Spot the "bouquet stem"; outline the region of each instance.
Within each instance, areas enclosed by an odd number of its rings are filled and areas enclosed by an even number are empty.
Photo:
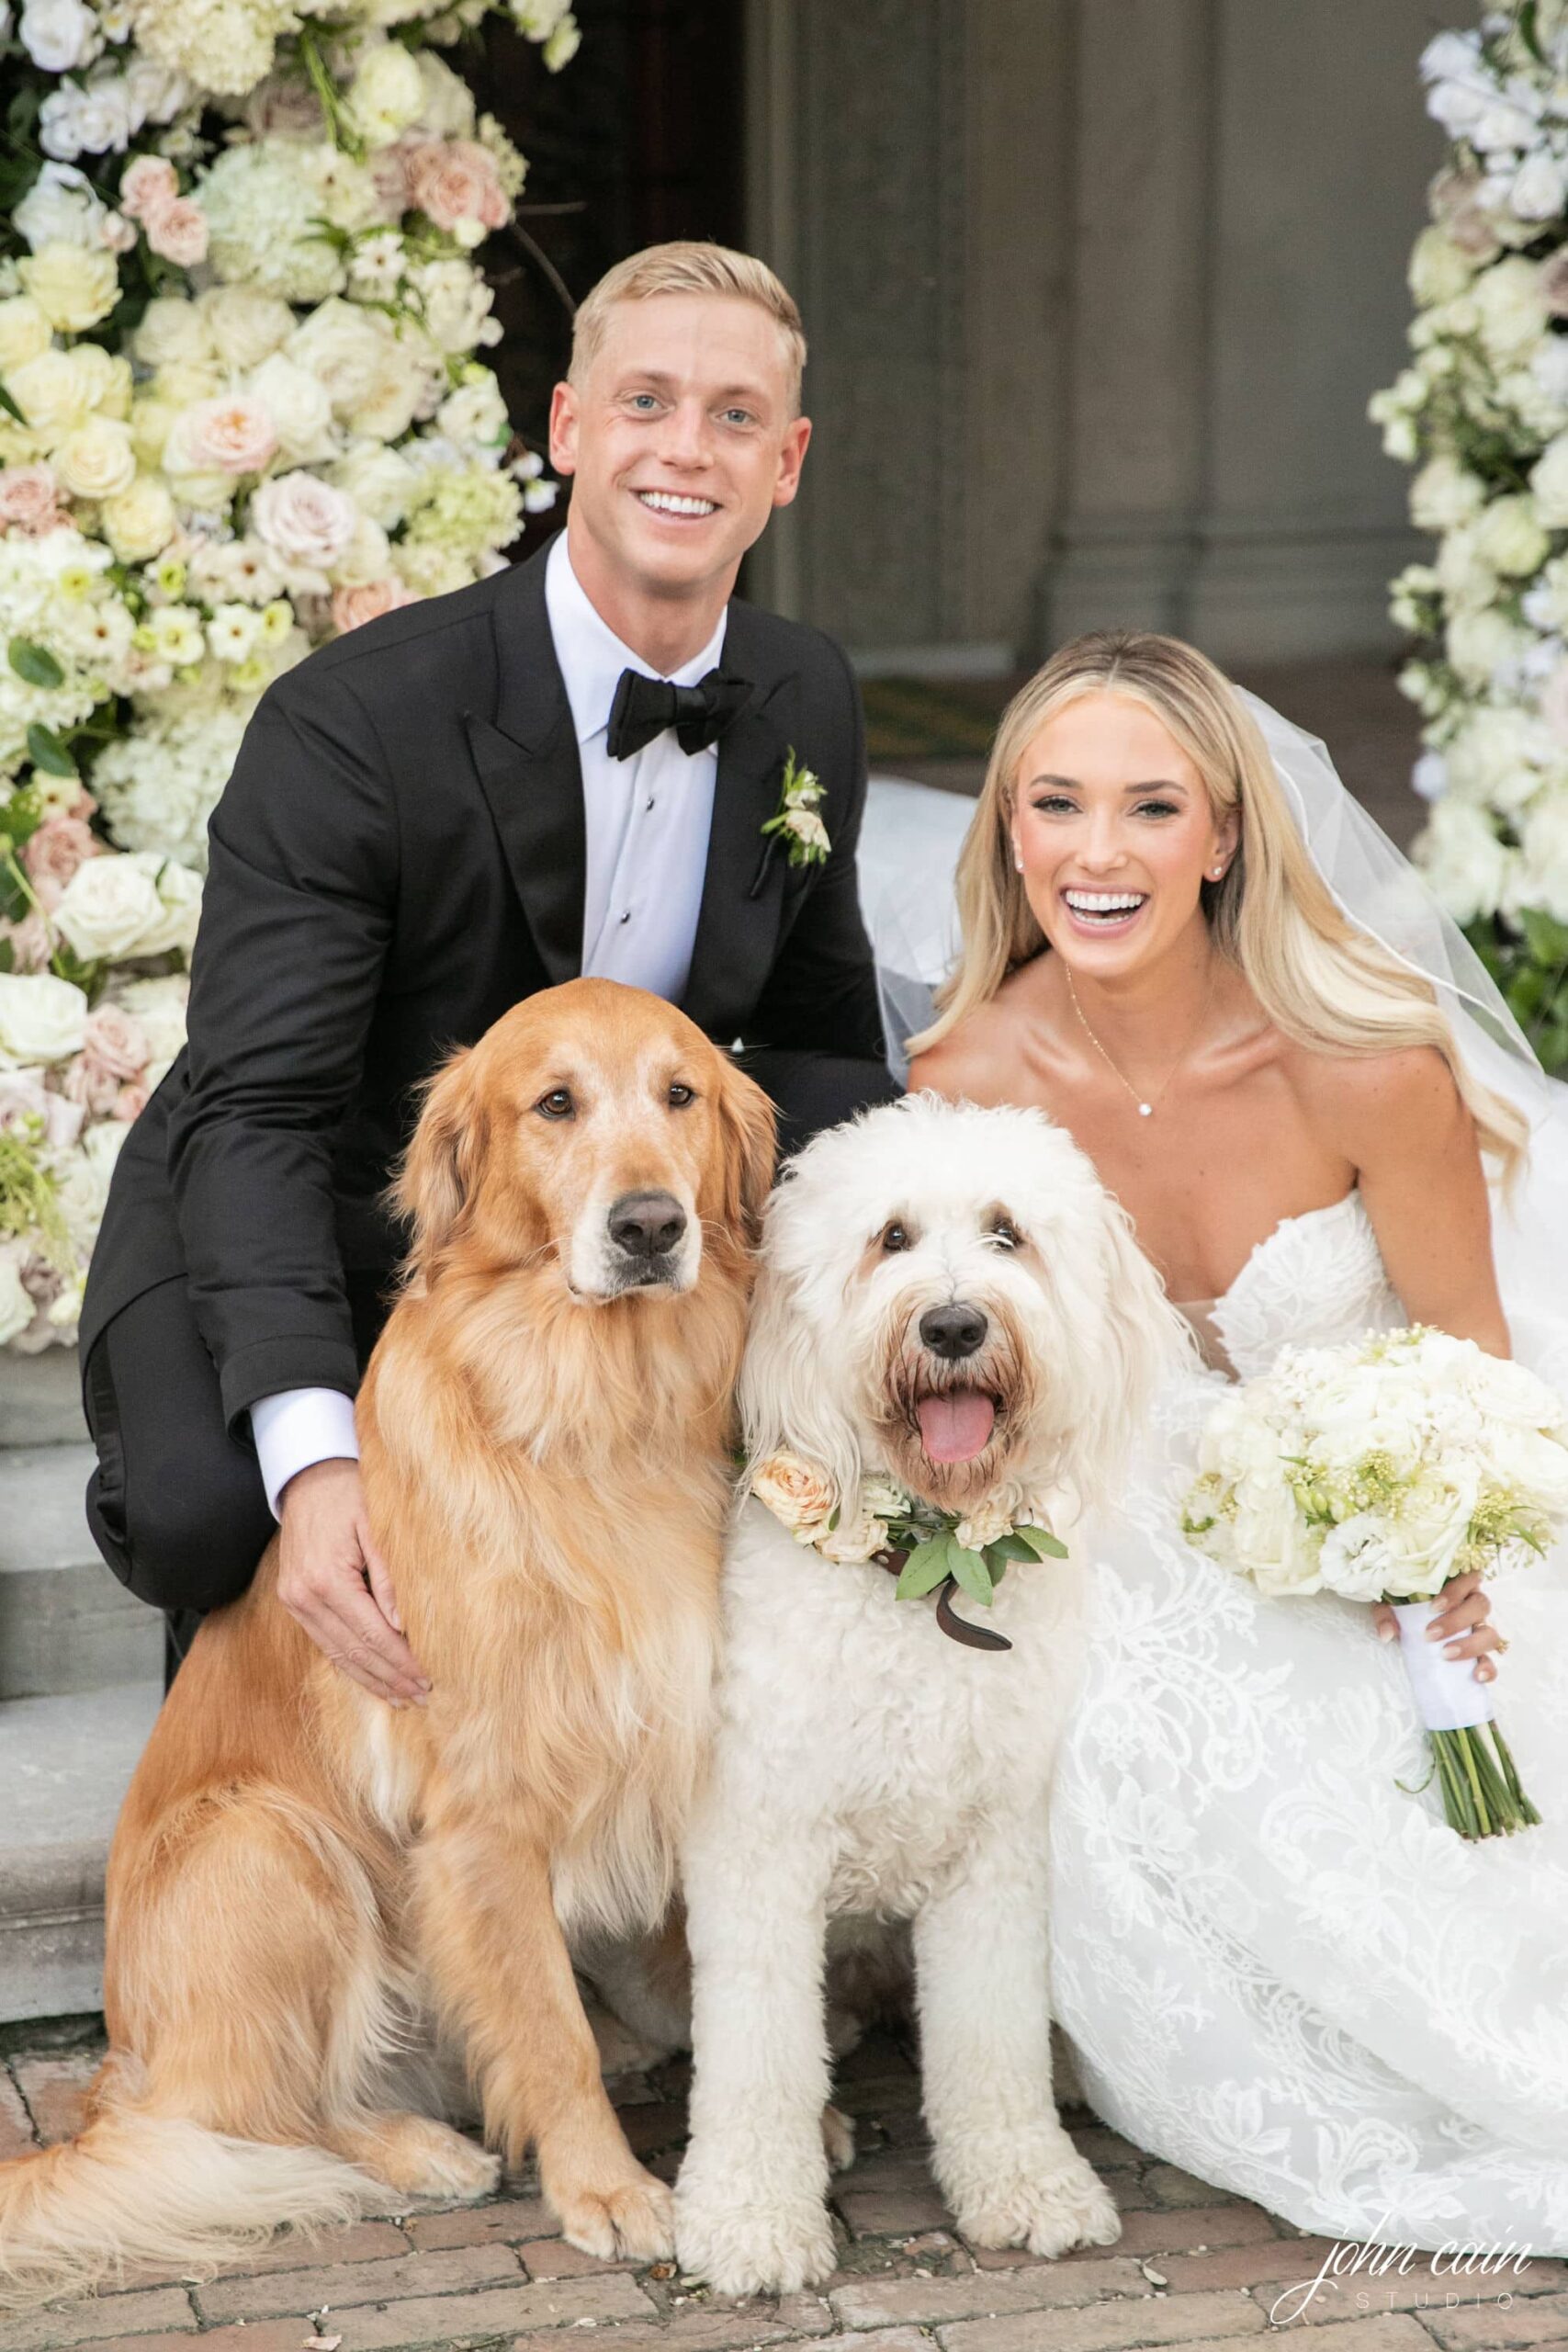
[[[1522,1789],[1511,1752],[1495,1722],[1456,1729],[1437,1729],[1428,1733],[1442,1792],[1446,1820],[1463,1837],[1472,1839],[1511,1834],[1523,1827],[1539,1825],[1541,1816]]]

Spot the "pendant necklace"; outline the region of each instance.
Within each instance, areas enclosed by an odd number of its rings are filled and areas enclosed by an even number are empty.
[[[1151,1098],[1145,1100],[1128,1080],[1098,1036],[1084,1014],[1078,1001],[1070,968],[1064,960],[1063,967],[1072,1006],[1078,1022],[1096,1051],[1134,1102],[1141,1117],[1150,1118],[1171,1084],[1177,1072],[1188,1057],[1201,1028],[1212,991],[1213,969],[1211,966],[1204,995],[1191,1034],[1158,1089]]]

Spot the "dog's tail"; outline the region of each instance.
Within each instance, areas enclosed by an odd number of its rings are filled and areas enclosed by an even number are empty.
[[[75,2140],[0,2166],[0,2308],[16,2311],[64,2295],[84,2295],[123,2278],[131,2267],[180,2276],[205,2275],[243,2256],[281,2224],[315,2228],[351,2219],[383,2189],[366,2174],[319,2149],[263,2143],[213,2132],[191,2121],[110,2103]]]

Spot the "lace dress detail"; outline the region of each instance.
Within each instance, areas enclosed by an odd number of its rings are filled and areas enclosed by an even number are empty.
[[[1426,1751],[1397,1651],[1376,1641],[1368,1611],[1326,1595],[1272,1601],[1182,1543],[1176,1504],[1192,1472],[1197,1434],[1225,1375],[1196,1368],[1169,1383],[1158,1400],[1122,1504],[1082,1539],[1094,1556],[1094,1633],[1084,1690],[1065,1739],[1052,1807],[1054,2000],[1100,2114],[1139,2144],[1311,2230],[1435,2247],[1455,2240],[1568,2253],[1568,1577],[1562,1559],[1497,1582],[1493,1609],[1514,1645],[1499,1686],[1499,1711],[1545,1826],[1514,1838],[1469,1847],[1447,1828],[1428,1778]],[[1266,1370],[1283,1344],[1325,1344],[1404,1322],[1359,1194],[1280,1224],[1210,1311],[1213,1332],[1242,1378]]]

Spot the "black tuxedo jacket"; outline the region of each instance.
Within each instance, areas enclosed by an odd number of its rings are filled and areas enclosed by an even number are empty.
[[[413,1123],[415,1089],[451,1047],[474,1041],[514,1001],[580,973],[585,861],[584,805],[574,729],[547,620],[543,554],[483,583],[385,616],[323,648],[273,685],[260,703],[210,826],[210,870],[193,965],[188,1044],[125,1142],[90,1272],[82,1330],[84,1357],[110,1317],[152,1283],[184,1273],[231,1423],[258,1396],[302,1385],[356,1390],[358,1376],[344,1272],[389,1273],[404,1240],[380,1198]],[[752,703],[721,740],[705,881],[683,1010],[716,1041],[881,1057],[874,966],[858,908],[854,858],[866,785],[860,701],[843,654],[816,630],[732,603],[723,666],[755,684]],[[793,868],[777,836],[763,839],[789,749],[821,778],[831,851],[826,862]]]

